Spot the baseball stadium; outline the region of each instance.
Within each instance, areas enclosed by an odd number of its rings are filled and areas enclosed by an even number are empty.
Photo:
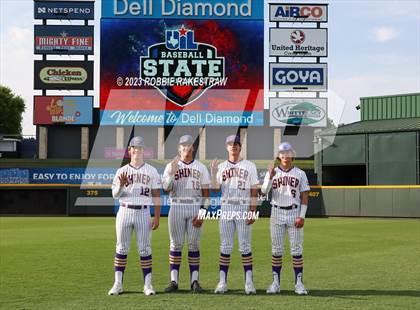
[[[230,0],[1,0],[0,11],[0,309],[194,309],[198,308],[233,309],[419,309],[420,303],[420,5],[418,1],[388,1]],[[412,31],[411,40],[402,34]]]

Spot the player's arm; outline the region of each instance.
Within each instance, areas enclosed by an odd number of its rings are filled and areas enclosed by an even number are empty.
[[[211,179],[211,183],[210,185],[212,190],[216,192],[220,191],[220,184],[218,180],[218,163],[217,159],[214,159],[211,163],[210,169]]]
[[[250,194],[251,199],[250,204],[250,212],[255,213],[257,209],[258,193],[259,188],[259,184],[257,170],[255,165],[253,165],[253,167],[250,172],[250,179],[251,183]],[[252,219],[247,219],[247,224],[249,225],[254,223],[256,219],[250,218]]]
[[[160,216],[161,206],[160,189],[152,189],[152,197],[154,208],[154,216],[152,226],[152,230],[154,230],[158,228],[159,226]]]
[[[201,185],[202,197],[202,206],[200,207],[199,214],[193,217],[192,222],[193,226],[198,228],[199,226],[200,228],[203,222],[203,216],[206,214],[207,208],[209,204],[209,199],[210,195],[209,184],[203,184]]]
[[[119,199],[121,196],[124,190],[124,187],[128,185],[128,177],[126,172],[121,173],[120,169],[118,169],[114,177],[112,185],[112,195],[114,199]]]
[[[301,203],[300,208],[300,213],[298,217],[295,222],[295,227],[300,228],[304,226],[304,219],[305,219],[308,206],[309,196],[309,191],[305,191],[300,193],[300,199]]]
[[[275,167],[275,166],[271,164],[272,165],[268,166],[267,172],[265,175],[263,184],[261,187],[261,193],[264,193],[262,194],[267,195],[270,190],[273,183],[273,179],[276,174]]]
[[[257,209],[258,193],[258,184],[256,184],[251,187],[250,192],[251,199],[250,204],[250,212],[255,213]],[[253,224],[255,221],[255,219],[251,218],[252,219],[247,219],[246,224],[247,222],[247,225]]]
[[[179,156],[176,156],[165,168],[165,169],[162,180],[162,186],[164,190],[164,191],[169,192],[173,189],[173,184],[175,177],[175,175],[179,168],[178,166]]]

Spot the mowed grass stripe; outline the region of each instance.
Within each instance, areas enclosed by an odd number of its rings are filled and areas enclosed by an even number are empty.
[[[147,297],[141,293],[143,284],[134,235],[132,242],[124,284],[125,294],[116,298],[105,295],[113,282],[113,259],[115,248],[115,218],[23,217],[1,217],[0,222],[1,283],[0,298],[0,307],[6,309],[80,309],[183,308],[277,308],[281,307],[330,309],[345,308],[372,309],[390,308],[413,309],[420,307],[420,220],[354,219],[308,219],[305,228],[304,261],[304,281],[310,292],[309,296],[295,296],[293,292],[293,271],[286,239],[286,254],[283,259],[282,282],[282,294],[278,296],[266,296],[265,291],[271,281],[271,249],[268,219],[259,219],[253,227],[254,281],[259,294],[255,296],[244,296],[243,289],[244,276],[236,241],[228,277],[230,293],[222,296],[212,294],[218,280],[219,234],[217,221],[209,221],[204,224],[201,247],[201,263],[200,278],[206,294],[196,296],[189,293],[189,276],[186,247],[184,251],[181,269],[180,292],[176,294],[162,294],[169,279],[168,254],[169,239],[166,218],[162,218],[161,225],[152,235],[153,253],[153,284],[159,295]]]

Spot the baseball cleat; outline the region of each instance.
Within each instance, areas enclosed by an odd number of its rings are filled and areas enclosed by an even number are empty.
[[[178,290],[178,285],[175,281],[171,281],[167,287],[165,288],[165,292],[168,293],[174,292]]]
[[[267,294],[276,294],[280,293],[280,285],[277,283],[275,282],[274,281],[266,291]]]
[[[144,289],[143,291],[146,296],[154,295],[156,294],[155,290],[154,290],[152,285],[144,285]]]
[[[202,293],[204,291],[200,285],[198,281],[193,281],[193,283],[191,285],[191,289],[193,293]]]
[[[295,285],[295,293],[299,295],[307,295],[308,293],[308,292],[304,286],[303,283],[299,282]]]
[[[123,289],[121,284],[117,283],[116,282],[110,290],[109,289],[108,295],[118,295],[122,293],[123,293]]]
[[[246,283],[245,284],[245,294],[249,295],[254,294],[256,294],[256,290],[253,283],[252,282],[248,282]]]
[[[227,284],[223,282],[219,282],[214,292],[214,293],[219,294],[223,294],[228,291],[227,286]]]

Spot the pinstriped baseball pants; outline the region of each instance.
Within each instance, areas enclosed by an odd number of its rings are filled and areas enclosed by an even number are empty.
[[[303,228],[296,228],[294,225],[296,218],[299,216],[300,208],[289,210],[285,210],[275,207],[271,208],[270,226],[272,245],[272,255],[278,256],[283,255],[284,249],[284,238],[287,231],[289,240],[290,246],[291,255],[295,256],[302,255],[303,249]]]
[[[247,225],[245,219],[227,219],[219,218],[219,228],[221,245],[220,246],[220,252],[224,254],[231,254],[233,249],[234,241],[235,230],[237,231],[238,237],[238,243],[239,251],[243,254],[249,254],[251,251],[251,225]],[[221,210],[224,211],[238,211],[242,213],[249,211],[249,206],[227,205],[222,205]]]
[[[149,208],[145,209],[131,209],[121,206],[116,217],[116,234],[117,238],[116,251],[119,254],[126,255],[128,254],[131,242],[131,236],[134,229],[137,239],[137,249],[140,256],[147,256],[152,254],[151,243],[151,220]]]
[[[199,247],[201,232],[201,228],[194,227],[192,224],[192,219],[198,214],[200,209],[200,205],[178,205],[170,207],[168,218],[169,233],[170,239],[170,251],[181,251],[185,240],[185,234],[187,234],[188,242],[188,251],[199,251]]]

